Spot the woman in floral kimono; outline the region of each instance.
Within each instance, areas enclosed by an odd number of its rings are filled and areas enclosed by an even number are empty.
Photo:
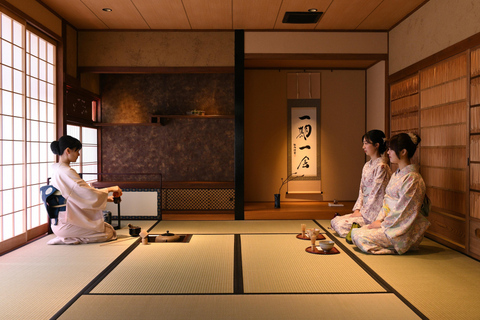
[[[389,181],[391,174],[390,168],[382,156],[386,149],[385,134],[379,130],[371,130],[362,137],[363,145],[363,150],[370,159],[363,167],[359,193],[358,198],[353,208],[354,212],[343,216],[338,216],[331,220],[331,226],[340,237],[345,237],[349,232],[354,221],[361,226],[368,224],[374,221],[382,205],[385,189]]]
[[[393,175],[386,189],[383,206],[374,222],[366,226],[352,230],[352,239],[355,245],[365,252],[376,254],[403,254],[409,250],[418,248],[425,232],[431,223],[421,214],[421,209],[425,196],[426,186],[416,166],[411,164],[410,160],[414,154],[421,138],[413,133],[401,133],[391,138],[388,153],[391,163],[398,163],[398,169]]]
[[[120,197],[122,190],[117,186],[101,189],[96,189],[90,186],[79,176],[75,170],[70,167],[70,162],[76,162],[81,150],[82,146],[81,142],[77,139],[70,136],[63,136],[57,141],[51,142],[51,149],[53,153],[60,156],[59,162],[52,165],[53,173],[51,179],[51,185],[61,192],[61,194],[66,200],[66,209],[59,212],[58,223],[52,222],[51,229],[57,237],[49,241],[48,244],[75,244],[95,242],[102,242],[116,239],[116,233],[113,227],[104,221],[103,212],[106,206],[107,201],[113,201],[113,197],[108,195],[109,192],[116,192]]]

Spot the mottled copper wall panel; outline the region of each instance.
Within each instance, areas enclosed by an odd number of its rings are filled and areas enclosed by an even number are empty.
[[[162,173],[164,181],[234,181],[234,119],[203,119],[199,118],[192,119],[168,119],[165,126],[102,126],[102,172],[113,172]],[[232,74],[169,74],[167,75],[102,75],[102,122],[117,123],[147,123],[151,113],[168,115],[173,114],[183,114],[192,109],[205,110],[206,114],[234,114],[234,80]],[[138,176],[137,180],[149,180],[144,176]]]
[[[207,115],[213,115],[234,114],[234,74],[147,74],[145,75],[102,75],[101,80],[102,102],[102,122],[115,123],[134,123],[149,122],[150,113],[167,115],[184,114],[192,109],[204,110]]]

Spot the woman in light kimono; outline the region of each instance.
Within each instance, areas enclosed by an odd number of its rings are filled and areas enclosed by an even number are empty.
[[[385,135],[381,130],[371,130],[362,137],[363,145],[363,150],[370,159],[363,167],[361,180],[358,198],[353,208],[354,212],[343,216],[338,216],[331,220],[331,226],[340,237],[345,237],[349,232],[354,222],[358,223],[361,226],[369,224],[375,220],[382,205],[385,189],[389,181],[391,174],[390,168],[382,156],[386,150]]]
[[[376,220],[369,225],[352,230],[352,239],[355,245],[365,252],[376,254],[403,254],[410,249],[417,249],[430,223],[421,213],[422,205],[425,197],[426,187],[416,165],[412,165],[410,160],[413,156],[420,141],[420,137],[412,133],[401,133],[391,138],[388,153],[391,163],[398,163],[398,169],[393,175],[387,187],[382,207]]]
[[[79,176],[75,170],[70,167],[70,162],[76,162],[81,150],[82,146],[81,142],[77,139],[70,136],[63,136],[57,141],[51,142],[51,149],[53,153],[60,156],[59,162],[52,165],[53,173],[51,179],[51,185],[61,192],[62,196],[66,199],[66,207],[65,211],[60,211],[57,224],[52,222],[51,226],[52,230],[57,237],[49,241],[48,244],[75,244],[97,242],[102,242],[112,240],[116,240],[116,233],[113,227],[104,221],[103,210],[105,209],[107,201],[113,201],[113,196],[108,197],[109,192],[116,192],[118,197],[122,194],[122,190],[117,186],[101,189],[96,189],[90,186]]]

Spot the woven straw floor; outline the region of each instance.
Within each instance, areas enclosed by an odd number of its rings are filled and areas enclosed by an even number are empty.
[[[83,296],[58,319],[78,320],[133,319],[165,319],[174,320],[197,319],[224,320],[258,320],[327,319],[345,319],[354,320],[377,319],[402,320],[420,319],[392,294],[328,294],[322,295],[300,294],[286,294],[282,295],[169,295],[165,296],[151,295],[110,295],[106,296],[94,295]]]
[[[363,253],[353,245],[347,244],[344,239],[340,238],[329,227],[329,220],[317,221],[329,231],[352,252],[363,261],[426,316],[431,319],[480,319],[480,312],[478,308],[479,300],[478,296],[480,280],[480,262],[426,238],[421,243],[420,250],[402,255],[373,255]]]
[[[306,223],[308,228],[317,226],[314,220],[281,220],[275,221],[162,221],[149,233],[163,233],[167,230],[180,234],[194,234],[189,243],[152,243],[148,245],[139,244],[139,238],[128,238],[128,228],[119,230],[119,240],[115,242],[74,246],[49,246],[45,243],[54,236],[48,236],[0,257],[0,319],[127,319],[132,318],[175,319],[294,319],[314,316],[329,319],[479,319],[477,310],[478,284],[480,280],[480,263],[430,240],[423,241],[420,251],[402,256],[376,256],[364,254],[329,233],[328,221],[318,221],[327,231],[324,236],[335,238],[340,253],[336,255],[315,255],[304,252],[310,242],[296,239],[301,223]],[[146,230],[153,225],[153,221],[134,222]]]
[[[212,235],[206,236],[194,235],[189,243],[152,243],[148,245],[140,245],[91,292],[94,293],[145,293],[154,294],[177,293],[233,293],[233,257],[234,239],[233,235]]]
[[[344,292],[385,292],[385,290],[348,256],[344,253],[329,255],[308,254],[304,249],[310,245],[310,241],[299,240],[293,235],[244,235],[241,237],[244,289],[246,293],[304,293],[309,292],[313,293]]]

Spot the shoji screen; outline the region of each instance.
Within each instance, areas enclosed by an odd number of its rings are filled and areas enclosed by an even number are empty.
[[[420,153],[421,173],[427,186],[427,194],[431,199],[433,208],[429,218],[432,224],[427,233],[431,237],[442,240],[458,250],[465,251],[466,247],[466,235],[467,201],[468,192],[467,181],[467,115],[468,99],[467,54],[464,53],[443,61],[420,71],[420,135],[422,139]]]
[[[39,191],[40,186],[46,184],[50,165],[55,162],[55,157],[51,152],[49,146],[56,136],[56,44],[52,40],[29,27],[26,21],[10,13],[3,12],[4,8],[0,8],[0,79],[0,253],[18,246],[41,234],[46,233],[48,228],[48,220]]]
[[[470,101],[470,176],[470,225],[469,229],[470,241],[469,246],[470,252],[480,257],[480,48],[476,48],[471,51],[471,78]]]
[[[417,74],[415,76],[405,79],[392,85],[390,90],[391,104],[391,133],[390,137],[401,132],[413,132],[418,133],[419,121],[418,117],[419,103],[419,78]],[[412,160],[413,163],[418,163],[418,151]],[[398,167],[394,164],[392,164],[392,171],[395,171]]]

